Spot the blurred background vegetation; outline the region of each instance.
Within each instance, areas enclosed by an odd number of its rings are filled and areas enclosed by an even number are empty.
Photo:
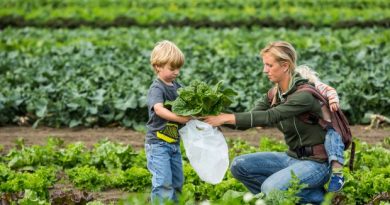
[[[1,0],[0,8],[0,125],[23,123],[61,127],[118,125],[142,130],[147,117],[145,100],[148,88],[154,76],[149,64],[149,55],[155,43],[164,39],[173,40],[183,51],[187,58],[179,79],[185,85],[195,78],[213,84],[220,80],[240,93],[229,111],[244,111],[250,109],[259,98],[272,86],[262,73],[262,63],[258,56],[259,50],[271,41],[282,40],[292,42],[299,54],[298,64],[307,64],[319,73],[322,80],[337,89],[341,98],[341,105],[351,123],[368,123],[366,116],[371,113],[389,114],[390,94],[390,1],[384,0],[322,0],[318,1],[298,0],[248,0],[244,1],[226,0],[221,1],[203,0],[34,0]]]

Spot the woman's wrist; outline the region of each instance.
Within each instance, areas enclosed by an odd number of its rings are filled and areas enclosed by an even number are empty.
[[[234,114],[224,114],[224,124],[235,124],[235,118]]]

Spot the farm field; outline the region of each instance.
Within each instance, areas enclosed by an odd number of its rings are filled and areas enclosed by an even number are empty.
[[[222,86],[236,91],[237,95],[225,112],[242,112],[250,110],[272,85],[264,73],[259,51],[270,42],[281,40],[291,42],[298,52],[298,65],[308,65],[316,71],[323,82],[335,87],[340,97],[340,105],[350,124],[356,147],[354,158],[354,169],[344,166],[345,185],[341,193],[327,194],[323,205],[334,204],[390,204],[390,127],[384,123],[377,129],[367,129],[372,114],[390,116],[390,0],[245,0],[72,0],[0,0],[0,205],[17,204],[25,205],[68,204],[86,205],[119,204],[143,205],[148,203],[152,177],[147,169],[144,147],[145,124],[148,119],[146,100],[147,91],[155,76],[150,64],[151,51],[156,42],[166,39],[175,42],[185,55],[185,63],[177,80],[185,86],[197,79],[211,86],[222,80]],[[292,182],[291,189],[267,195],[261,194],[254,196],[228,171],[220,184],[213,185],[202,182],[190,164],[182,145],[185,180],[180,205],[234,205],[238,204],[251,205],[292,205],[298,202],[296,195],[302,187],[297,180]],[[223,127],[222,131],[228,143],[230,160],[239,155],[264,151],[285,151],[287,147],[280,132],[274,128],[256,128],[240,131]],[[350,162],[351,152],[351,148],[344,152],[345,159]]]

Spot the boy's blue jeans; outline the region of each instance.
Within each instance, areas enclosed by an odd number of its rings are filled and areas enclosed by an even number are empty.
[[[329,165],[330,163],[331,165],[331,161],[337,161],[341,164],[343,165],[344,163],[344,155],[343,157],[344,149],[344,144],[341,137],[339,133],[338,133],[333,129],[328,129],[325,139],[324,145],[328,156]]]
[[[300,179],[301,183],[305,183],[309,186],[304,189],[297,195],[301,197],[301,203],[319,203],[323,201],[325,191],[323,186],[329,179],[330,172],[328,163],[321,163],[309,160],[301,160],[293,158],[282,152],[260,152],[239,156],[234,159],[231,166],[231,171],[234,177],[243,183],[252,193],[256,194],[260,192],[267,194],[274,190],[287,190],[290,184],[290,180],[292,179],[291,170]]]
[[[177,201],[178,194],[180,194],[183,186],[184,178],[182,164],[182,157],[179,144],[171,144],[163,141],[155,143],[149,144],[145,144],[146,155],[147,159],[147,166],[152,175],[152,184],[151,199],[153,204],[157,202],[161,203],[165,200],[170,200]]]

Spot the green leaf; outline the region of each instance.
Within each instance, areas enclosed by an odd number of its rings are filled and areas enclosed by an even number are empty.
[[[47,110],[47,106],[48,102],[46,99],[42,98],[40,99],[35,102],[36,110],[36,116],[40,118],[43,118],[46,114]]]
[[[69,127],[72,128],[77,126],[81,124],[83,122],[79,119],[72,119],[69,124]]]
[[[218,82],[214,87],[209,86],[205,83],[200,81],[195,80],[190,83],[190,86],[184,88],[180,88],[178,91],[179,96],[175,101],[171,102],[166,102],[164,105],[167,107],[172,105],[172,112],[184,116],[195,116],[216,115],[220,113],[223,109],[229,106],[233,102],[229,98],[237,94],[232,89],[222,90],[222,81]]]

